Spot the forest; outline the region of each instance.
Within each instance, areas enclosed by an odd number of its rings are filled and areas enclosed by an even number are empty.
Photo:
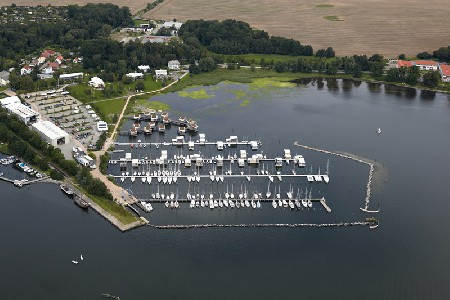
[[[241,21],[233,20],[216,21],[194,20],[188,20],[181,28],[178,35],[185,41],[191,39],[195,39],[209,50],[221,54],[245,54],[249,53],[262,54],[275,54],[313,56],[313,48],[308,45],[301,45],[299,41],[283,37],[271,36],[265,31],[252,29],[249,24]]]

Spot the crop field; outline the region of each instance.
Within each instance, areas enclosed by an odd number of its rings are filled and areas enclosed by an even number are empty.
[[[450,7],[447,0],[435,0],[426,2],[415,0],[344,0],[329,2],[324,2],[309,0],[250,0],[244,1],[238,0],[216,1],[200,0],[167,0],[160,5],[147,13],[144,17],[160,19],[176,19],[180,21],[185,21],[189,19],[227,19],[231,18],[245,21],[255,28],[262,29],[273,35],[290,37],[298,40],[304,44],[310,44],[316,49],[332,46],[336,51],[337,55],[366,54],[380,53],[386,56],[396,56],[402,53],[409,55],[414,55],[420,52],[434,50],[440,47],[450,45],[450,35],[448,31],[447,21],[450,14]]]
[[[255,28],[262,29],[273,35],[289,37],[299,40],[302,44],[310,44],[316,49],[332,46],[336,51],[337,55],[366,54],[380,53],[390,57],[402,53],[411,56],[423,51],[431,51],[443,46],[450,46],[450,35],[448,31],[448,17],[450,13],[450,7],[447,0],[435,0],[426,2],[415,0],[342,0],[334,2],[322,2],[318,0],[249,0],[245,1],[235,0],[166,0],[143,16],[148,18],[185,21],[189,19],[227,19],[231,18],[245,21]],[[103,3],[111,2],[120,6],[128,5],[133,13],[143,8],[151,0],[139,0],[130,2],[122,0],[96,0]],[[0,0],[0,5],[9,5],[14,2],[18,5],[47,5],[50,1],[36,0],[20,0],[14,1]],[[86,4],[88,0],[52,0],[51,5]]]

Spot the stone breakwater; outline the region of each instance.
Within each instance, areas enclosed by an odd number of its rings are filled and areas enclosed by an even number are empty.
[[[147,224],[147,226],[158,229],[190,229],[213,228],[251,228],[272,227],[287,228],[310,227],[320,228],[323,227],[339,227],[362,226],[370,226],[370,227],[378,225],[378,222],[374,220],[374,221],[345,222],[334,223],[316,224],[303,223],[295,224],[206,224],[184,225],[159,225]]]
[[[377,212],[380,210],[376,211],[373,211],[369,210],[370,201],[371,193],[371,188],[374,169],[374,164],[368,161],[366,161],[355,156],[352,156],[348,154],[344,154],[330,151],[312,147],[300,144],[299,142],[295,142],[294,145],[306,149],[326,154],[334,155],[339,157],[348,159],[361,163],[365,164],[369,166],[369,174],[366,191],[366,195],[364,204],[364,208],[361,208],[362,211],[369,212]]]

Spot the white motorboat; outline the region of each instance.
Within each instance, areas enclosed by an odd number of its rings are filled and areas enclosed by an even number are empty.
[[[147,180],[146,180],[148,184],[150,184],[152,180],[152,177],[148,175],[147,178]]]
[[[165,203],[165,207],[168,208],[169,206],[169,202],[167,200]]]
[[[141,177],[142,184],[143,183],[147,182],[146,181],[146,177]]]
[[[233,201],[229,201],[229,205],[232,209],[233,208],[235,207],[235,203]],[[229,200],[224,200],[227,201]]]
[[[121,177],[120,181],[121,179],[121,182],[124,182],[125,178],[123,177]]]
[[[78,261],[72,260],[72,263],[76,265],[77,263],[78,265]]]
[[[257,205],[254,200],[252,200],[251,205],[254,210],[257,206]]]
[[[131,182],[133,183],[135,181],[135,177],[133,175],[131,178]]]
[[[287,208],[288,207],[288,203],[284,198],[282,201],[283,207]]]
[[[272,205],[275,210],[277,207],[277,203],[274,199],[272,202]]]
[[[293,201],[291,200],[290,199],[288,203],[290,208],[293,209],[295,208],[294,205]]]
[[[381,128],[378,128],[376,132],[379,134],[381,134]]]
[[[250,207],[250,202],[246,199],[245,198],[245,202],[244,202],[246,207]]]

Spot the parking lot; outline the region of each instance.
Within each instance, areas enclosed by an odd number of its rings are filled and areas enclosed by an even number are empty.
[[[95,113],[89,105],[83,105],[80,101],[69,95],[69,93],[61,91],[48,90],[46,91],[42,91],[24,94],[23,97],[31,106],[31,108],[37,111],[41,114],[42,118],[51,121],[67,132],[72,135],[73,138],[79,140],[82,144],[88,148],[94,146],[99,138],[100,134],[97,130],[96,124],[100,119]]]

